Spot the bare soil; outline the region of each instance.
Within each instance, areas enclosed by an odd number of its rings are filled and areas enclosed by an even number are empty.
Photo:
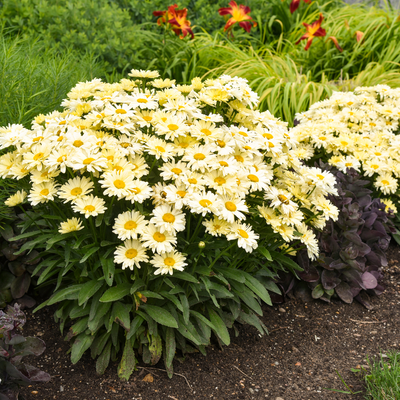
[[[69,343],[64,341],[53,318],[51,309],[43,309],[34,315],[28,311],[25,335],[37,335],[47,343],[47,349],[43,356],[29,360],[53,376],[50,382],[25,388],[21,392],[27,400],[71,400],[75,399],[84,400],[135,400],[238,399],[303,400],[364,399],[365,393],[359,376],[350,370],[367,364],[366,356],[375,356],[393,350],[400,351],[400,248],[392,245],[389,252],[389,266],[385,268],[387,289],[382,295],[370,299],[374,309],[370,311],[358,303],[349,305],[336,301],[329,304],[319,301],[304,303],[292,299],[281,305],[273,307],[265,307],[263,321],[269,329],[269,335],[260,337],[257,330],[251,327],[239,325],[240,335],[232,340],[232,345],[221,349],[216,345],[209,348],[207,358],[199,353],[186,354],[184,362],[174,361],[174,375],[172,379],[168,378],[161,363],[151,369],[142,364],[127,383],[119,380],[116,373],[117,364],[111,364],[103,376],[96,375],[94,362],[87,353],[77,365],[72,365],[68,353]],[[343,386],[338,373],[354,392],[362,391],[354,396],[327,389],[348,390]]]

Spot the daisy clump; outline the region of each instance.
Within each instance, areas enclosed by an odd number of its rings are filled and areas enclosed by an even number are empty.
[[[204,353],[212,332],[224,344],[229,344],[228,328],[237,320],[252,324],[264,334],[265,328],[257,316],[262,314],[259,301],[271,304],[268,290],[279,290],[270,279],[281,269],[299,268],[285,254],[297,249],[305,249],[311,259],[318,258],[319,251],[314,229],[322,229],[330,218],[337,218],[337,209],[326,197],[336,193],[335,180],[329,172],[305,166],[301,158],[309,149],[284,124],[269,113],[257,110],[258,96],[243,79],[226,75],[203,81],[197,77],[188,85],[177,85],[174,80],[160,78],[157,71],[131,70],[130,78],[111,85],[98,79],[80,83],[72,89],[62,104],[64,110],[35,118],[29,131],[18,124],[0,128],[0,177],[19,180],[24,190],[7,200],[7,206],[22,206],[29,214],[23,229],[38,226],[42,235],[32,243],[49,256],[41,283],[50,278],[57,282],[57,291],[48,304],[61,301],[57,317],[64,321],[81,317],[71,355],[75,363],[92,344],[92,356],[101,356],[98,371],[102,372],[110,359],[125,342],[122,359],[134,358],[133,349],[139,348],[145,362],[155,364],[161,356],[164,340],[169,342],[165,361],[170,376],[176,347],[185,353],[189,343]],[[134,367],[130,371],[121,364],[120,376],[127,380]]]

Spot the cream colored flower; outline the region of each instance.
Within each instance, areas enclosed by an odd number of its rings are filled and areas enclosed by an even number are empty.
[[[114,255],[114,262],[122,265],[122,269],[128,268],[131,270],[133,270],[135,266],[139,269],[141,267],[140,263],[148,261],[148,257],[145,250],[139,241],[131,239],[127,239],[129,240],[125,240],[123,245],[117,247]]]
[[[10,196],[7,200],[3,201],[5,202],[3,203],[9,207],[13,207],[20,204],[24,201],[27,196],[27,193],[23,190],[19,190],[21,191],[18,191],[14,194]]]
[[[84,226],[82,226],[82,221],[78,218],[74,217],[70,219],[66,219],[68,220],[64,222],[61,222],[60,227],[58,231],[59,233],[64,234],[84,229]]]
[[[107,210],[104,200],[96,196],[89,195],[82,198],[77,199],[72,206],[72,209],[76,212],[78,212],[85,215],[85,218],[89,218],[91,216],[96,216],[103,213]]]
[[[154,271],[155,275],[173,274],[174,270],[183,271],[187,263],[185,263],[186,257],[182,254],[176,251],[172,251],[171,252],[163,253],[163,255],[155,254],[153,258],[150,262],[158,270]]]
[[[128,211],[117,215],[119,216],[115,219],[115,223],[113,227],[113,233],[117,234],[119,239],[123,240],[130,239],[137,239],[139,234],[141,234],[143,230],[147,225],[148,222],[145,219],[138,211]]]

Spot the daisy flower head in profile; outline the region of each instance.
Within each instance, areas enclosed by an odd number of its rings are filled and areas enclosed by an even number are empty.
[[[124,241],[124,244],[117,247],[114,256],[114,262],[122,265],[122,269],[128,268],[131,270],[133,270],[135,266],[139,269],[141,267],[140,262],[148,262],[148,257],[145,250],[142,245],[138,240],[129,239]]]
[[[74,211],[85,215],[85,218],[89,218],[91,216],[96,216],[103,213],[107,210],[104,200],[96,196],[92,195],[88,195],[83,198],[78,199],[73,203],[72,207]]]
[[[16,206],[20,204],[24,201],[27,196],[27,192],[26,194],[25,190],[21,190],[19,191],[18,191],[14,194],[10,196],[7,200],[3,203],[9,207],[13,207]]]
[[[142,236],[142,242],[144,247],[149,248],[154,252],[161,253],[173,251],[173,245],[175,245],[178,239],[173,235],[165,231],[162,233],[160,229],[153,224],[149,224],[143,231]]]
[[[130,239],[137,239],[139,235],[147,225],[148,222],[145,219],[138,211],[126,211],[126,212],[119,214],[115,221],[113,228],[113,232],[117,235],[119,239],[123,240]]]
[[[150,262],[157,270],[153,273],[156,275],[173,274],[174,270],[183,271],[187,263],[185,263],[186,257],[182,254],[174,250],[174,251],[164,253],[160,255],[156,253],[153,258]]]
[[[177,232],[185,230],[185,214],[180,211],[176,209],[172,206],[164,204],[154,208],[153,213],[153,218],[149,221],[159,228],[161,233],[167,232],[173,234]]]
[[[71,218],[66,220],[68,221],[61,222],[58,232],[62,234],[64,234],[84,229],[84,226],[82,226],[82,221],[78,218],[75,217]]]
[[[59,197],[64,200],[64,204],[70,201],[74,201],[87,195],[93,191],[94,185],[92,181],[86,177],[77,177],[69,179],[65,184],[60,187],[58,194]]]
[[[130,73],[128,73],[128,76],[130,76],[134,78],[138,78],[140,79],[144,78],[151,79],[157,78],[160,76],[158,71],[150,70],[142,70],[132,69]]]
[[[230,233],[226,236],[228,240],[238,240],[238,247],[243,248],[246,252],[250,253],[258,247],[257,239],[259,239],[259,235],[255,233],[252,229],[250,225],[242,223],[234,222],[230,227]]]

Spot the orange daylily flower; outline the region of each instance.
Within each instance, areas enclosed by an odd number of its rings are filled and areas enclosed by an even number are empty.
[[[316,22],[315,20],[312,24],[302,23],[305,27],[307,32],[295,43],[296,45],[300,43],[300,41],[304,40],[308,40],[304,49],[307,51],[311,45],[314,38],[317,37],[321,37],[326,36],[326,32],[325,29],[321,28],[321,24],[324,18],[321,13],[319,18]]]
[[[300,4],[300,1],[302,0],[292,0],[291,4],[290,5],[290,11],[292,15],[295,11],[296,11]],[[309,2],[310,4],[311,0],[304,0],[304,2],[308,4]]]
[[[258,24],[248,15],[251,11],[250,7],[242,5],[238,5],[234,0],[229,2],[230,7],[220,8],[218,11],[221,16],[224,16],[229,14],[233,16],[227,21],[223,31],[230,31],[233,27],[234,24],[238,22],[240,27],[242,27],[246,32],[250,32],[252,25],[254,28]]]
[[[360,31],[356,31],[356,38],[357,42],[360,42],[362,40],[364,33]]]
[[[332,40],[332,41],[336,47],[340,52],[343,52],[343,50],[339,44],[337,38],[334,36],[330,36],[326,39],[328,40]]]
[[[169,6],[167,11],[154,11],[153,15],[157,17],[161,17],[157,20],[157,25],[168,24],[173,25],[172,29],[181,39],[185,38],[189,33],[192,39],[194,38],[194,34],[190,27],[191,24],[189,20],[187,20],[187,10],[186,8],[179,10],[177,8],[177,4]],[[179,34],[182,33],[182,35]]]

